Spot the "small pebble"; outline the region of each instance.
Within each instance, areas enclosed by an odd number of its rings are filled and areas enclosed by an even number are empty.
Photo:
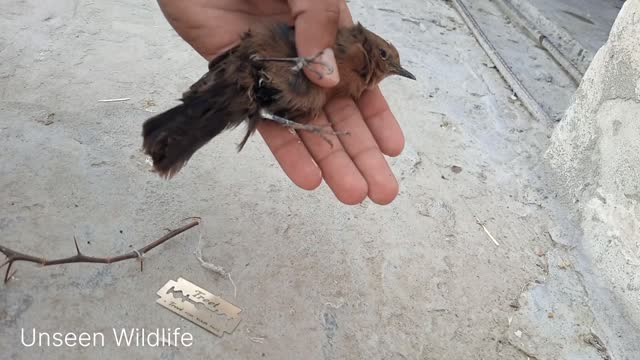
[[[456,165],[452,165],[454,166],[451,166],[451,171],[456,174],[457,174],[461,173],[463,169],[462,168],[462,167]]]

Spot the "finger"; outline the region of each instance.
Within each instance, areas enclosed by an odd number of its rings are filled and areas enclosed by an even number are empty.
[[[350,26],[353,25],[353,20],[349,9],[345,1],[344,0],[340,0],[339,3],[340,14],[339,19],[339,26],[344,27]]]
[[[312,190],[318,187],[322,180],[322,172],[314,162],[311,155],[297,134],[293,133],[276,123],[262,122],[258,125],[258,130],[283,170],[288,177],[298,186],[306,190]]]
[[[333,143],[333,147],[325,141],[322,137],[317,134],[305,131],[300,131],[299,134],[305,144],[321,170],[325,181],[340,201],[346,204],[352,205],[361,203],[366,198],[368,191],[367,183],[362,175],[342,146],[339,139],[334,135],[324,135]],[[319,126],[329,125],[326,115],[322,113],[315,119],[309,123]]]
[[[335,41],[340,11],[339,0],[288,0],[294,20],[295,28],[295,41],[299,56],[312,57],[322,52],[315,63],[310,64],[311,69],[305,67],[304,72],[310,80],[322,87],[333,87],[340,81],[336,62],[332,47]],[[323,74],[320,78],[318,73]]]
[[[358,102],[358,106],[366,123],[374,138],[383,153],[389,156],[398,156],[402,151],[404,147],[404,136],[400,127],[395,117],[392,113],[380,89],[376,86],[374,89],[365,91]]]
[[[353,100],[349,98],[336,98],[328,103],[325,107],[327,115],[335,130],[349,131],[351,136],[341,136],[340,140],[346,151],[364,177],[368,186],[368,196],[373,202],[383,205],[390,203],[397,196],[399,188],[397,180],[389,167],[374,138],[363,118],[360,111]]]
[[[221,9],[193,4],[186,6],[183,2],[167,0],[159,0],[158,3],[167,20],[180,36],[188,43],[199,53],[208,60],[211,59],[231,44],[238,42],[241,34],[247,30],[248,25],[245,21],[241,21],[234,19],[236,21],[228,21],[229,16],[229,12]],[[212,33],[218,35],[212,37]]]

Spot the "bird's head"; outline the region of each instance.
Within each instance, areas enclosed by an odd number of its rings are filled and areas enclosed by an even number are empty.
[[[401,66],[399,53],[393,45],[377,35],[358,24],[357,27],[364,32],[365,38],[365,47],[369,55],[369,60],[373,67],[373,72],[371,80],[371,84],[377,84],[388,76],[397,75],[411,79],[416,81],[416,77],[410,72]]]

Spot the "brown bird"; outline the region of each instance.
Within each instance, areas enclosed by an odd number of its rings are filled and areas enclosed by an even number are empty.
[[[347,96],[358,99],[366,89],[372,88],[387,76],[398,75],[416,80],[414,76],[400,65],[399,54],[395,47],[360,24],[338,29],[334,50],[341,81],[334,88],[323,88],[316,85],[307,78],[302,69],[312,63],[321,63],[329,74],[336,70],[316,60],[319,55],[309,58],[297,57],[294,36],[294,28],[285,24],[270,24],[253,29],[243,35],[239,44],[210,62],[209,71],[183,94],[182,104],[147,120],[143,126],[143,146],[145,153],[151,156],[155,170],[163,177],[170,177],[176,174],[197,150],[225,129],[234,128],[246,120],[247,133],[238,147],[240,151],[260,121],[275,121],[289,128],[313,132],[323,136],[327,134],[346,135],[346,132],[335,132],[331,129],[305,124],[319,114],[326,102],[334,97]],[[323,76],[322,72],[315,71],[319,77]]]

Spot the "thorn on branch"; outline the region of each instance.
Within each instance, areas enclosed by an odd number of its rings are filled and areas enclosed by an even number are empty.
[[[139,252],[138,250],[134,250],[134,251],[137,255],[140,262],[140,272],[143,272],[143,268],[144,260],[143,255],[144,257],[144,253]]]
[[[177,229],[170,231],[158,239],[146,245],[139,249],[131,251],[131,252],[113,257],[93,257],[82,254],[79,248],[76,237],[74,235],[74,242],[77,253],[76,255],[64,258],[51,260],[45,258],[41,258],[13,250],[0,244],[0,252],[6,256],[6,260],[0,265],[0,269],[7,266],[4,281],[6,284],[16,272],[11,272],[11,268],[15,262],[19,261],[35,263],[45,266],[57,265],[73,263],[96,263],[109,264],[131,259],[139,259],[141,264],[141,271],[143,271],[143,261],[144,254],[182,233],[200,224],[200,218],[194,217],[191,222]]]
[[[17,272],[17,270],[13,270],[12,272],[8,272],[5,276],[6,277],[5,282],[5,283],[10,280],[10,279],[14,277],[14,276]]]
[[[78,243],[76,238],[75,235],[73,237],[75,246],[77,253],[78,256],[82,256],[81,252],[80,252]]]

